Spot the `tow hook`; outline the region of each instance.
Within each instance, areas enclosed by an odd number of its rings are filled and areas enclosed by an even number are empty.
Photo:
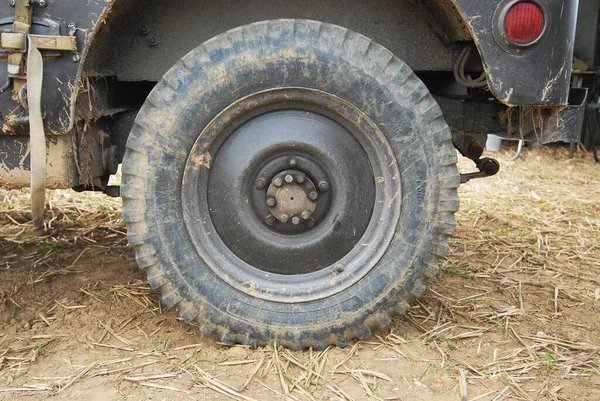
[[[496,160],[492,158],[480,158],[483,154],[483,148],[479,142],[470,136],[459,132],[453,132],[453,142],[455,147],[463,156],[473,160],[479,172],[461,174],[461,184],[467,183],[469,181],[474,179],[490,177],[496,175],[500,170],[500,163]]]
[[[500,169],[500,165],[498,161],[494,159],[490,158],[483,158],[475,161],[476,165],[480,172],[475,172],[471,173],[461,174],[461,184],[467,183],[469,181],[473,179],[490,177],[496,175]]]

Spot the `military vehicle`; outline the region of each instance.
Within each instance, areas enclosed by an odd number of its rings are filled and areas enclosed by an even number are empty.
[[[182,317],[225,343],[258,346],[274,342],[293,349],[322,348],[369,337],[375,329],[389,325],[393,315],[405,312],[411,299],[424,293],[426,280],[438,273],[438,260],[446,255],[459,204],[457,188],[467,180],[495,175],[500,167],[496,160],[481,157],[488,133],[540,142],[572,141],[584,94],[569,89],[578,0],[262,0],[231,1],[199,0],[0,0],[1,49],[0,88],[0,181],[5,188],[31,187],[33,223],[43,227],[45,188],[70,188],[80,191],[99,191],[122,198],[129,242],[151,285],[161,290],[165,304],[178,309]],[[473,172],[457,172],[457,151],[473,161]],[[122,186],[108,185],[122,163]]]

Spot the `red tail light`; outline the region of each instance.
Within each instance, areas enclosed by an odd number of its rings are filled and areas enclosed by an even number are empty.
[[[533,43],[540,37],[543,32],[545,24],[545,19],[544,12],[537,3],[524,1],[517,3],[510,8],[505,18],[505,30],[508,37],[514,44],[521,45],[528,45]]]

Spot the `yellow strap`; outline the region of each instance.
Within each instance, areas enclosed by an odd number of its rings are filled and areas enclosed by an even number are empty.
[[[27,34],[23,33],[3,32],[0,36],[0,43],[2,48],[13,50],[25,50],[26,46],[26,35]]]
[[[33,223],[35,227],[42,227],[44,223],[46,179],[46,142],[41,105],[41,101],[43,77],[43,60],[40,51],[37,49],[33,40],[29,39],[27,62],[27,99],[29,111],[30,143],[31,195]]]
[[[76,51],[77,47],[76,38],[73,36],[57,36],[37,35],[31,34],[29,36],[35,44],[36,48],[40,50],[49,50],[72,51]]]
[[[20,32],[29,33],[32,20],[32,9],[29,0],[15,0],[15,19],[13,25],[13,31]],[[23,53],[10,53],[8,57],[8,71],[10,75],[22,75],[22,67],[24,55]]]
[[[21,22],[15,21],[13,25],[13,31],[18,32],[29,32],[31,25],[28,23]]]
[[[27,35],[31,38],[38,50],[49,50],[72,51],[77,50],[76,39],[74,36],[60,36],[38,35],[30,34],[32,35]],[[23,33],[7,32],[3,32],[0,37],[0,44],[2,48],[13,50],[19,50],[24,51],[26,47],[26,35]]]
[[[29,0],[15,0],[15,23],[14,30],[17,31],[21,30],[15,24],[21,23],[27,25],[31,25],[32,11]]]

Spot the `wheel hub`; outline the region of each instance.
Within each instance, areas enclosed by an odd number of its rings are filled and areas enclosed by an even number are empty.
[[[303,223],[307,228],[314,227],[315,221],[312,217],[318,205],[319,194],[316,187],[313,182],[303,171],[295,170],[286,170],[279,173],[273,178],[269,187],[266,193],[266,204],[269,210],[270,214],[266,219],[266,223],[271,226],[276,224],[276,220],[284,224],[291,224],[297,226]],[[296,165],[298,159],[295,158],[290,160],[290,165]]]

